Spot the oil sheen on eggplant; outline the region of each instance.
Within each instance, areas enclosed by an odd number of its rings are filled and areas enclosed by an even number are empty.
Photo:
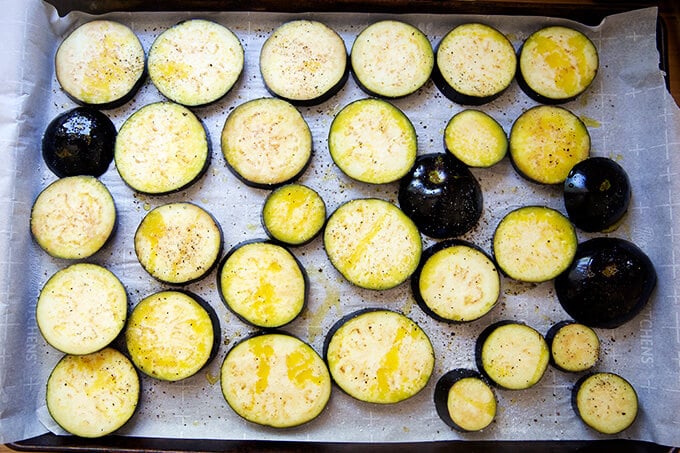
[[[578,245],[575,257],[570,267],[555,279],[555,288],[558,299],[565,311],[576,321],[591,327],[616,328],[634,318],[647,304],[656,285],[657,276],[653,263],[641,249],[627,240],[611,237],[598,237],[586,241]]]
[[[479,182],[464,164],[448,153],[432,153],[419,156],[410,172],[401,180],[398,197],[401,209],[412,219],[422,233],[433,238],[444,238],[462,235],[474,228],[482,214],[483,204],[483,196]]]
[[[63,177],[80,175],[101,176],[109,167],[113,159],[116,136],[117,132],[115,126],[108,116],[93,107],[77,107],[59,115],[50,122],[45,131],[42,141],[42,153],[45,163],[52,172],[59,177]]]
[[[575,165],[570,171],[564,184],[564,205],[570,220],[579,228],[587,232],[606,231],[614,229],[627,212],[631,197],[631,185],[626,172],[623,167],[613,160],[605,157],[591,157]]]

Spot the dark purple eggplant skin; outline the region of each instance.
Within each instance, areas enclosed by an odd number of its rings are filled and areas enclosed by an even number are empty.
[[[77,107],[59,115],[50,122],[45,131],[42,140],[42,156],[49,169],[60,178],[70,176],[86,175],[98,177],[107,171],[113,159],[115,141],[117,133],[116,127],[107,115],[92,107]]]
[[[488,383],[482,374],[475,370],[463,368],[457,368],[449,371],[440,377],[436,384],[433,396],[435,410],[444,423],[460,432],[470,432],[461,427],[453,421],[449,413],[448,406],[448,396],[450,388],[458,381],[465,378],[476,378]]]
[[[591,157],[575,165],[569,173],[564,185],[563,197],[566,211],[572,223],[582,230],[589,232],[599,232],[608,230],[615,226],[627,212],[631,197],[632,189],[627,173],[621,165],[611,159],[604,157]]]
[[[441,239],[463,235],[476,226],[482,214],[483,208],[483,197],[480,184],[467,166],[448,153],[431,153],[418,156],[411,170],[401,179],[398,196],[400,207],[414,222],[422,233],[432,238]]]
[[[641,249],[631,242],[623,239],[611,237],[597,237],[579,244],[575,257],[570,267],[557,277],[554,281],[556,295],[563,309],[576,321],[590,327],[609,328],[616,328],[633,319],[647,304],[655,288],[657,280],[657,273],[651,260]]]

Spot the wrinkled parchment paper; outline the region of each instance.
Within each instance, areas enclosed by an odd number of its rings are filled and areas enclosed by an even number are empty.
[[[680,283],[676,283],[680,254],[678,179],[680,140],[678,108],[666,90],[656,47],[656,8],[612,16],[595,28],[544,17],[358,14],[174,13],[120,13],[104,16],[125,23],[139,35],[147,52],[155,36],[182,19],[204,17],[225,25],[237,34],[246,52],[246,68],[236,88],[213,106],[193,110],[203,120],[213,145],[212,163],[206,175],[191,188],[169,197],[136,195],[122,182],[113,165],[101,178],[114,195],[120,219],[114,240],[89,260],[109,267],[126,285],[131,307],[144,297],[164,287],[145,273],[134,257],[132,238],[137,225],[149,209],[171,201],[190,200],[210,210],[224,228],[225,250],[244,240],[265,237],[259,214],[268,191],[244,187],[227,169],[220,151],[220,131],[229,112],[244,101],[268,95],[258,71],[260,46],[276,26],[295,17],[322,20],[341,34],[349,51],[356,34],[375,20],[392,17],[417,25],[435,45],[446,32],[462,22],[482,21],[504,32],[517,48],[532,31],[547,24],[569,24],[587,33],[600,51],[600,70],[591,89],[565,106],[584,119],[592,138],[592,154],[613,157],[628,171],[633,187],[633,202],[623,225],[609,235],[633,240],[652,258],[660,278],[650,305],[635,319],[615,330],[598,329],[603,351],[596,370],[618,372],[634,385],[641,401],[637,423],[618,437],[680,446]],[[326,331],[338,318],[359,308],[378,306],[400,311],[415,320],[429,335],[436,349],[436,369],[426,389],[403,403],[382,406],[355,401],[335,387],[328,407],[316,420],[295,429],[277,430],[260,427],[240,419],[223,400],[218,379],[220,364],[229,347],[253,330],[228,312],[217,295],[215,272],[187,288],[209,300],[220,317],[223,339],[217,358],[199,374],[182,382],[170,383],[144,378],[139,411],[119,433],[132,436],[196,438],[382,442],[459,439],[478,440],[555,440],[608,438],[584,427],[570,406],[570,389],[578,377],[549,368],[539,385],[524,391],[496,390],[499,406],[496,421],[481,433],[462,434],[451,430],[437,417],[432,400],[434,384],[443,373],[455,367],[474,367],[474,341],[483,328],[500,319],[520,320],[545,333],[552,323],[568,318],[554,297],[552,282],[533,286],[504,279],[499,303],[488,316],[468,324],[450,325],[431,320],[415,305],[407,283],[389,291],[375,292],[353,288],[329,264],[319,237],[309,245],[292,249],[307,270],[311,286],[306,312],[284,329],[306,340],[320,353]],[[46,124],[59,113],[76,106],[61,91],[54,76],[53,55],[65,34],[91,17],[76,12],[60,19],[50,5],[33,0],[24,2],[4,2],[0,22],[2,74],[5,79],[0,85],[0,143],[3,158],[0,174],[0,441],[10,442],[57,430],[44,407],[44,388],[49,373],[62,354],[46,345],[35,324],[34,311],[38,292],[48,278],[69,263],[47,257],[30,239],[28,222],[31,204],[38,192],[54,179],[40,158],[40,139]],[[329,212],[351,198],[373,196],[396,202],[396,184],[373,186],[350,181],[331,162],[325,142],[333,116],[347,103],[366,96],[351,78],[341,92],[322,105],[300,109],[313,133],[315,153],[311,165],[300,180],[321,193]],[[507,159],[490,169],[473,170],[484,190],[484,212],[478,227],[464,237],[490,252],[492,231],[505,213],[526,204],[543,204],[564,211],[560,188],[537,186],[518,177]],[[464,108],[445,99],[431,82],[414,95],[393,102],[411,118],[418,135],[419,153],[443,151],[443,131],[449,119]],[[536,104],[514,85],[495,102],[479,107],[499,121],[507,133],[519,113]],[[106,111],[118,128],[134,110],[163,98],[148,80],[137,96],[121,108]],[[580,240],[594,236],[578,232]]]

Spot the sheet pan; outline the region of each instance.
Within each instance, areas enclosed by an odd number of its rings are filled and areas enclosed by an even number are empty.
[[[147,294],[162,287],[142,271],[130,251],[130,239],[140,219],[150,208],[173,200],[191,200],[203,205],[217,217],[225,231],[225,248],[264,234],[259,223],[260,205],[268,192],[244,187],[226,169],[219,151],[219,132],[229,110],[246,100],[267,95],[255,64],[261,43],[278,24],[296,17],[324,20],[342,35],[349,51],[353,38],[365,25],[384,17],[400,18],[420,27],[435,44],[447,30],[464,21],[479,20],[499,27],[517,47],[530,31],[546,23],[566,23],[588,32],[600,50],[603,64],[593,87],[586,95],[566,105],[585,120],[593,140],[593,154],[614,157],[628,169],[634,188],[634,204],[624,224],[610,235],[632,239],[652,257],[661,280],[649,309],[620,329],[600,331],[604,355],[597,369],[619,372],[633,382],[641,396],[642,410],[637,425],[616,437],[672,445],[680,444],[676,406],[680,408],[680,321],[675,276],[677,237],[674,231],[677,184],[678,110],[664,85],[657,49],[656,8],[609,16],[601,25],[588,26],[553,17],[406,13],[262,12],[258,11],[114,12],[104,16],[125,22],[139,34],[147,51],[154,37],[178,20],[203,16],[229,26],[243,41],[248,65],[238,87],[214,106],[196,110],[212,136],[213,158],[209,172],[197,185],[176,195],[159,197],[136,195],[123,184],[113,166],[102,178],[115,195],[122,220],[113,243],[92,260],[108,266],[127,284],[131,306]],[[482,442],[607,440],[582,427],[569,407],[568,394],[575,377],[550,369],[536,388],[521,392],[496,391],[501,409],[495,426],[482,433],[463,435],[447,428],[435,415],[430,399],[436,378],[452,367],[473,365],[473,343],[478,333],[495,319],[519,319],[542,331],[566,316],[557,305],[551,284],[527,285],[503,279],[504,298],[489,316],[471,324],[451,326],[429,320],[414,304],[406,284],[387,292],[358,291],[342,279],[326,260],[320,240],[294,251],[307,269],[312,283],[309,310],[288,328],[320,351],[325,330],[342,315],[362,306],[383,306],[404,312],[423,327],[436,345],[437,368],[427,388],[413,399],[395,406],[377,407],[354,401],[335,388],[330,405],[320,418],[298,429],[279,431],[260,428],[239,420],[222,401],[215,377],[228,346],[252,330],[227,313],[215,292],[214,273],[190,288],[210,301],[221,316],[225,341],[216,360],[202,374],[182,383],[170,384],[144,379],[144,393],[139,413],[120,433],[126,441],[106,445],[135,445],[135,439],[157,438],[165,450],[176,438],[184,448],[203,440],[210,447],[225,441],[301,442],[319,446],[341,442],[402,443],[439,441]],[[34,1],[11,6],[7,20],[22,33],[21,45],[4,50],[21,63],[13,68],[12,83],[0,92],[9,107],[2,119],[2,141],[11,159],[2,170],[2,245],[3,335],[5,339],[0,374],[4,406],[0,425],[4,442],[39,438],[23,446],[94,447],[98,445],[44,432],[58,431],[44,411],[45,378],[61,355],[44,344],[33,319],[34,303],[42,283],[66,262],[49,259],[31,242],[27,226],[30,206],[38,191],[54,179],[40,160],[38,141],[50,118],[75,105],[63,95],[54,77],[51,60],[59,42],[74,26],[94,17],[77,11],[62,18],[49,4]],[[314,162],[300,181],[319,190],[331,211],[346,199],[374,195],[396,202],[396,185],[369,186],[349,181],[330,161],[325,141],[330,120],[344,104],[365,96],[351,79],[338,96],[319,106],[300,109],[312,128],[315,148]],[[517,177],[507,160],[492,169],[474,170],[485,191],[485,211],[479,227],[465,237],[489,250],[492,230],[504,213],[520,205],[538,203],[562,209],[559,189],[536,186]],[[443,151],[442,132],[450,116],[466,107],[448,102],[431,83],[414,95],[394,102],[411,118],[419,135],[419,152]],[[496,102],[480,107],[498,119],[507,131],[520,112],[535,104],[514,85]],[[118,127],[135,109],[162,97],[148,81],[133,102],[107,112]],[[579,231],[580,240],[592,236]]]

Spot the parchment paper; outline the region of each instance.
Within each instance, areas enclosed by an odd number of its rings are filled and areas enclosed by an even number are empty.
[[[433,45],[456,24],[478,20],[497,27],[518,47],[531,32],[549,23],[569,24],[587,33],[600,51],[600,70],[591,89],[565,106],[584,119],[592,138],[592,154],[613,157],[628,171],[633,187],[633,202],[623,225],[609,235],[633,240],[652,258],[660,280],[650,305],[632,321],[614,330],[599,329],[603,354],[595,369],[620,373],[637,388],[641,411],[635,425],[617,436],[680,446],[680,283],[676,283],[680,254],[678,229],[679,111],[665,87],[656,46],[656,9],[652,8],[609,17],[597,28],[545,17],[356,14],[178,13],[120,13],[103,16],[128,24],[140,37],[146,50],[163,30],[182,19],[201,17],[219,22],[238,34],[246,53],[246,67],[240,82],[226,97],[210,107],[194,109],[207,128],[214,148],[208,174],[189,189],[171,196],[144,196],[133,193],[122,181],[113,165],[101,178],[115,196],[120,221],[113,241],[88,261],[106,265],[125,283],[131,307],[144,297],[164,287],[144,272],[133,254],[132,237],[139,222],[151,208],[171,201],[190,200],[210,210],[224,228],[225,251],[243,240],[266,237],[259,218],[268,191],[245,187],[227,169],[220,151],[220,131],[229,112],[244,101],[268,95],[259,74],[258,57],[262,43],[276,26],[295,17],[323,20],[341,34],[349,51],[355,36],[369,23],[388,17],[408,21],[426,33]],[[415,305],[408,284],[383,292],[360,290],[347,283],[329,264],[319,237],[309,245],[292,249],[308,271],[311,286],[308,305],[301,317],[285,328],[321,351],[325,333],[336,320],[358,308],[378,306],[401,311],[418,323],[431,338],[436,352],[435,372],[426,388],[410,400],[390,406],[357,402],[334,387],[330,404],[318,419],[289,431],[265,428],[243,421],[223,402],[218,379],[222,359],[232,344],[253,330],[228,312],[217,295],[214,272],[186,288],[208,299],[220,316],[223,338],[217,358],[198,375],[173,384],[144,377],[139,411],[119,433],[132,436],[222,439],[266,439],[377,442],[447,440],[553,440],[609,438],[584,427],[570,406],[570,389],[579,376],[549,369],[537,386],[523,391],[495,390],[500,405],[496,421],[482,433],[462,434],[451,430],[437,417],[432,400],[434,384],[443,373],[455,367],[474,367],[474,341],[483,328],[500,319],[522,320],[544,334],[553,323],[568,318],[554,296],[552,282],[531,286],[504,279],[501,300],[489,315],[470,324],[450,325],[431,320]],[[37,294],[47,278],[70,263],[50,258],[31,241],[28,224],[30,208],[37,193],[55,178],[40,159],[40,139],[45,126],[57,114],[76,106],[61,91],[54,76],[53,55],[64,34],[93,17],[75,13],[60,19],[50,5],[34,0],[25,2],[4,2],[0,26],[3,83],[0,87],[0,140],[3,161],[0,171],[0,442],[18,441],[52,430],[59,433],[44,407],[44,388],[49,373],[62,354],[46,345],[36,327],[34,313]],[[300,109],[313,133],[315,152],[311,166],[300,180],[321,193],[330,214],[344,200],[373,195],[396,203],[396,184],[376,186],[352,182],[331,163],[326,144],[329,125],[336,113],[349,102],[366,96],[351,79],[340,93],[322,105]],[[477,228],[463,237],[490,251],[492,231],[505,213],[526,204],[542,204],[564,211],[560,188],[535,185],[517,177],[507,158],[490,169],[473,170],[484,190],[484,213]],[[409,116],[418,134],[419,153],[443,151],[443,131],[449,119],[465,107],[449,102],[430,82],[416,94],[393,102]],[[514,85],[495,102],[479,107],[498,120],[507,132],[521,112],[536,104]],[[164,99],[148,80],[135,99],[121,108],[106,111],[118,128],[132,112],[151,102]],[[581,240],[597,235],[578,233]]]

